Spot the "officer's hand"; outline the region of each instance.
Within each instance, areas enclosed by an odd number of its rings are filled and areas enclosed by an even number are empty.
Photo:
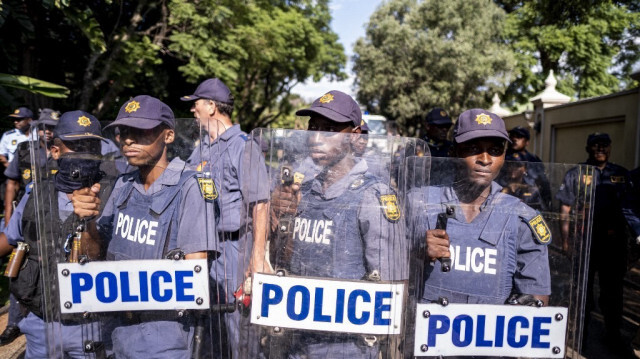
[[[439,229],[435,229],[433,230],[428,230],[426,236],[427,250],[427,254],[430,259],[434,261],[440,258],[449,258],[450,256],[449,245],[450,243],[448,235],[445,230]]]
[[[98,198],[98,194],[100,191],[100,184],[95,184],[90,188],[84,188],[77,190],[75,190],[72,194],[71,200],[74,208],[74,212],[78,217],[83,218],[97,216],[99,213],[100,203],[100,199]]]
[[[297,211],[297,206],[301,198],[300,188],[299,184],[295,183],[291,185],[285,185],[279,186],[272,192],[271,196],[270,207],[272,231],[277,228],[278,218],[284,215],[294,215]]]

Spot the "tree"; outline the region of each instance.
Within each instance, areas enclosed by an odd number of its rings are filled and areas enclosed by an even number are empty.
[[[609,1],[599,0],[581,1],[577,0],[565,1],[546,0],[533,1],[496,0],[496,2],[508,13],[506,25],[506,37],[517,57],[516,77],[507,90],[505,100],[512,100],[518,103],[526,103],[530,97],[544,88],[543,81],[549,70],[553,70],[559,82],[557,87],[560,91],[573,97],[584,98],[612,93],[635,85],[630,77],[632,67],[640,58],[640,44],[637,40],[640,36],[640,4],[636,1]]]
[[[366,37],[357,41],[354,50],[354,69],[359,101],[371,109],[397,121],[401,134],[412,135],[419,126],[419,120],[433,107],[440,106],[455,114],[467,108],[487,105],[494,91],[503,89],[510,76],[510,70],[514,67],[512,53],[501,37],[505,12],[489,0],[418,1],[414,0],[393,0],[382,5],[371,17],[366,29]]]
[[[267,125],[291,110],[289,98],[292,87],[310,77],[317,81],[322,77],[344,78],[344,50],[329,27],[330,17],[327,0],[202,0],[197,2],[184,0],[4,0],[0,5],[0,64],[10,69],[9,73],[26,75],[66,86],[72,90],[65,102],[57,102],[55,107],[61,109],[84,109],[105,120],[114,118],[121,103],[129,97],[143,93],[159,97],[176,109],[176,115],[189,115],[188,107],[177,98],[193,91],[198,82],[210,77],[219,77],[229,85],[236,97],[237,118],[246,130]],[[52,107],[52,102],[20,93],[33,107],[42,106]]]
[[[257,1],[241,2],[233,0],[206,0],[195,3],[175,0],[170,3],[171,16],[170,23],[175,29],[171,35],[170,49],[187,62],[180,68],[189,82],[194,84],[208,77],[219,77],[230,86],[235,96],[236,120],[246,129],[266,126],[291,112],[290,98],[293,87],[311,77],[316,81],[325,76],[341,79],[345,77],[343,70],[345,62],[344,49],[337,41],[337,35],[329,29],[330,17],[327,0],[317,1],[308,0],[298,1]]]

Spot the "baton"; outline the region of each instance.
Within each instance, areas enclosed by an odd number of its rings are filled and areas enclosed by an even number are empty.
[[[455,211],[453,207],[447,206],[446,211],[438,214],[437,220],[436,229],[441,229],[446,231],[448,218],[453,218],[455,215]],[[449,272],[451,268],[451,257],[443,257],[438,259],[441,263],[441,268],[442,272]]]

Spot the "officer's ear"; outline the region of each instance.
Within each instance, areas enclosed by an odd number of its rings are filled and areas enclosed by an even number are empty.
[[[164,143],[167,144],[173,143],[175,139],[175,134],[174,130],[170,129],[166,129],[164,135]]]
[[[213,116],[216,112],[217,111],[217,107],[214,101],[212,100],[208,100],[209,102],[209,116]]]
[[[53,143],[50,148],[50,153],[53,159],[55,160],[59,159],[62,153],[62,149],[61,147],[65,145],[62,142],[59,138],[53,138]]]

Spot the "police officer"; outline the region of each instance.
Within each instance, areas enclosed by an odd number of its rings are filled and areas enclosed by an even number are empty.
[[[8,224],[14,208],[20,200],[24,192],[26,187],[32,180],[31,170],[30,145],[30,141],[20,142],[17,148],[16,154],[4,173],[7,178],[5,195],[4,199],[5,211],[5,224]],[[59,113],[49,109],[43,109],[40,113],[40,118],[35,123],[34,127],[38,127],[39,142],[41,151],[45,151],[44,143],[52,144],[53,134],[53,129],[57,123]],[[0,345],[5,345],[11,343],[21,334],[17,324],[22,318],[20,307],[14,296],[10,293],[10,301],[9,314],[7,326],[0,336]],[[48,162],[48,168],[53,169],[57,168],[56,161],[52,159]],[[46,161],[49,153],[40,153],[39,159]]]
[[[334,89],[314,101],[310,108],[297,111],[295,115],[310,116],[308,143],[311,159],[322,169],[312,180],[302,185],[281,186],[272,193],[272,207],[276,219],[288,214],[294,215],[291,243],[292,248],[289,266],[292,275],[358,280],[365,278],[372,280],[398,280],[407,278],[406,256],[407,250],[404,234],[404,227],[395,193],[385,184],[369,173],[367,161],[354,156],[352,144],[359,140],[361,128],[361,111],[356,102],[348,95]],[[335,358],[339,357],[378,358],[378,345],[368,346],[357,335],[294,333],[289,351],[289,358]],[[307,240],[311,228],[317,229],[314,238],[324,238],[321,242]]]
[[[14,120],[15,129],[5,132],[0,140],[0,161],[4,166],[6,168],[11,160],[12,160],[18,144],[28,140],[28,132],[32,121],[33,115],[32,111],[25,107],[20,107],[8,116]]]
[[[426,117],[425,126],[426,134],[423,139],[427,142],[432,157],[450,157],[453,143],[447,139],[448,132],[453,124],[451,118],[444,109],[436,107],[429,112]]]
[[[511,142],[507,150],[506,159],[508,161],[541,162],[540,158],[533,154],[527,151],[527,147],[529,143],[530,139],[530,134],[529,130],[521,126],[517,126],[509,130],[509,137]]]
[[[234,98],[228,87],[220,79],[212,78],[201,83],[192,95],[184,96],[180,100],[193,102],[191,109],[197,122],[204,131],[200,144],[196,147],[187,162],[190,167],[211,175],[215,182],[220,184],[220,220],[218,227],[221,243],[221,257],[215,263],[211,275],[224,289],[228,301],[234,301],[233,292],[243,283],[243,274],[240,268],[248,268],[252,272],[265,272],[270,270],[265,261],[267,214],[267,203],[269,196],[268,177],[265,164],[258,145],[250,139],[240,126],[232,124],[231,117],[233,112]],[[240,356],[239,350],[257,342],[240,344],[240,312],[226,314],[226,321],[231,348],[235,358]],[[241,253],[246,249],[252,249],[252,255]]]
[[[449,303],[472,303],[501,304],[508,301],[513,304],[536,305],[546,304],[551,291],[547,246],[551,240],[549,228],[538,213],[515,197],[502,193],[502,187],[494,182],[504,163],[506,146],[509,140],[503,120],[493,113],[480,109],[470,109],[461,114],[454,128],[454,152],[459,161],[455,180],[447,185],[422,189],[411,195],[412,200],[409,219],[418,245],[426,242],[426,256],[431,262],[424,267],[424,287],[419,295],[422,302],[435,302],[446,298]],[[450,259],[450,267],[437,263],[436,258],[445,263]]]
[[[505,182],[502,192],[518,198],[529,206],[538,211],[543,211],[547,210],[547,207],[541,196],[540,192],[536,186],[527,181],[527,162],[518,161],[514,162],[509,162],[504,165],[504,169],[503,171],[505,174],[504,178]]]
[[[26,141],[19,144],[13,158],[4,173],[7,178],[5,197],[5,221],[7,224],[11,217],[14,201],[19,202],[26,185],[32,181],[32,171],[30,151],[30,141]],[[57,163],[49,155],[49,149],[53,142],[53,130],[57,124],[59,119],[60,113],[51,109],[45,108],[40,111],[40,115],[38,120],[32,123],[32,127],[36,129],[38,134],[38,140],[37,144],[39,153],[36,157],[40,162],[37,167],[42,167],[46,166],[54,175],[57,170]]]
[[[62,357],[85,358],[83,340],[99,340],[99,323],[80,318],[49,316],[56,311],[49,307],[58,305],[56,299],[44,307],[43,284],[55,282],[56,263],[66,261],[66,252],[63,246],[65,236],[71,233],[78,223],[78,217],[74,215],[71,200],[72,191],[82,185],[71,177],[70,168],[79,165],[86,169],[93,168],[95,177],[104,176],[100,169],[99,155],[102,140],[100,123],[93,115],[82,111],[73,111],[63,114],[54,132],[51,150],[52,156],[64,170],[59,171],[55,176],[43,178],[39,185],[38,197],[28,189],[16,209],[4,234],[0,238],[0,254],[6,254],[7,244],[14,247],[20,242],[24,242],[29,248],[17,277],[11,279],[11,291],[28,313],[18,324],[20,329],[27,337],[26,358],[41,358]],[[47,331],[59,339],[61,346],[49,347],[45,336]],[[38,226],[38,219],[41,214],[51,223],[43,229]],[[40,209],[40,213],[36,213],[36,202],[52,205]],[[56,298],[56,286],[45,288]],[[46,272],[42,272],[42,263],[46,263],[50,266]],[[85,157],[90,155],[96,156],[94,161]],[[38,244],[40,240],[46,240],[47,243]],[[39,229],[45,232],[40,238]],[[76,153],[82,153],[82,157],[76,157]],[[43,257],[47,258],[46,262],[41,261]]]
[[[511,161],[528,162],[526,174],[524,179],[527,184],[532,187],[536,186],[540,193],[544,207],[549,208],[551,203],[551,191],[550,184],[545,172],[545,168],[540,158],[526,150],[530,140],[530,131],[526,128],[521,126],[517,126],[508,131],[511,142],[507,150],[505,161]],[[498,183],[505,185],[504,179],[500,176]]]
[[[589,209],[576,206],[584,192],[578,189],[590,185],[595,185],[595,199],[593,203],[593,220],[588,279],[585,330],[582,336],[586,338],[591,311],[595,307],[593,287],[595,273],[599,274],[600,292],[599,305],[604,316],[605,328],[605,343],[615,350],[622,348],[620,332],[622,321],[623,293],[623,278],[626,271],[626,238],[625,231],[626,225],[623,213],[623,203],[626,196],[631,194],[629,175],[626,169],[610,162],[611,138],[607,133],[593,133],[588,136],[585,149],[588,154],[587,164],[595,166],[593,174],[581,173],[578,168],[571,169],[566,174],[562,185],[556,197],[561,203],[561,214],[566,215],[572,212],[577,213],[585,210],[588,214]],[[563,247],[565,251],[569,251],[570,222],[563,219],[562,225]]]
[[[118,178],[99,218],[89,223],[87,240],[108,243],[106,254],[107,260],[163,259],[170,250],[178,249],[184,253],[186,258],[207,258],[208,252],[217,250],[217,235],[215,215],[215,186],[206,179],[198,180],[195,173],[186,169],[186,163],[178,158],[169,161],[167,155],[168,147],[175,139],[175,118],[170,108],[158,99],[145,95],[137,96],[123,104],[115,121],[106,127],[118,126],[124,155],[132,166],[137,166],[138,170],[123,175]],[[181,316],[176,312],[163,312],[141,312],[119,313],[107,319],[105,330],[111,341],[107,346],[117,357],[130,358],[146,357],[157,358],[191,358],[195,319],[191,314]],[[86,188],[75,191],[73,201],[75,213],[84,218],[99,215],[99,206],[95,196],[101,186],[97,184],[90,189]],[[133,241],[129,240],[127,231],[122,228],[121,223],[139,223],[144,221],[156,224],[155,232],[132,229],[128,232],[140,237]]]

